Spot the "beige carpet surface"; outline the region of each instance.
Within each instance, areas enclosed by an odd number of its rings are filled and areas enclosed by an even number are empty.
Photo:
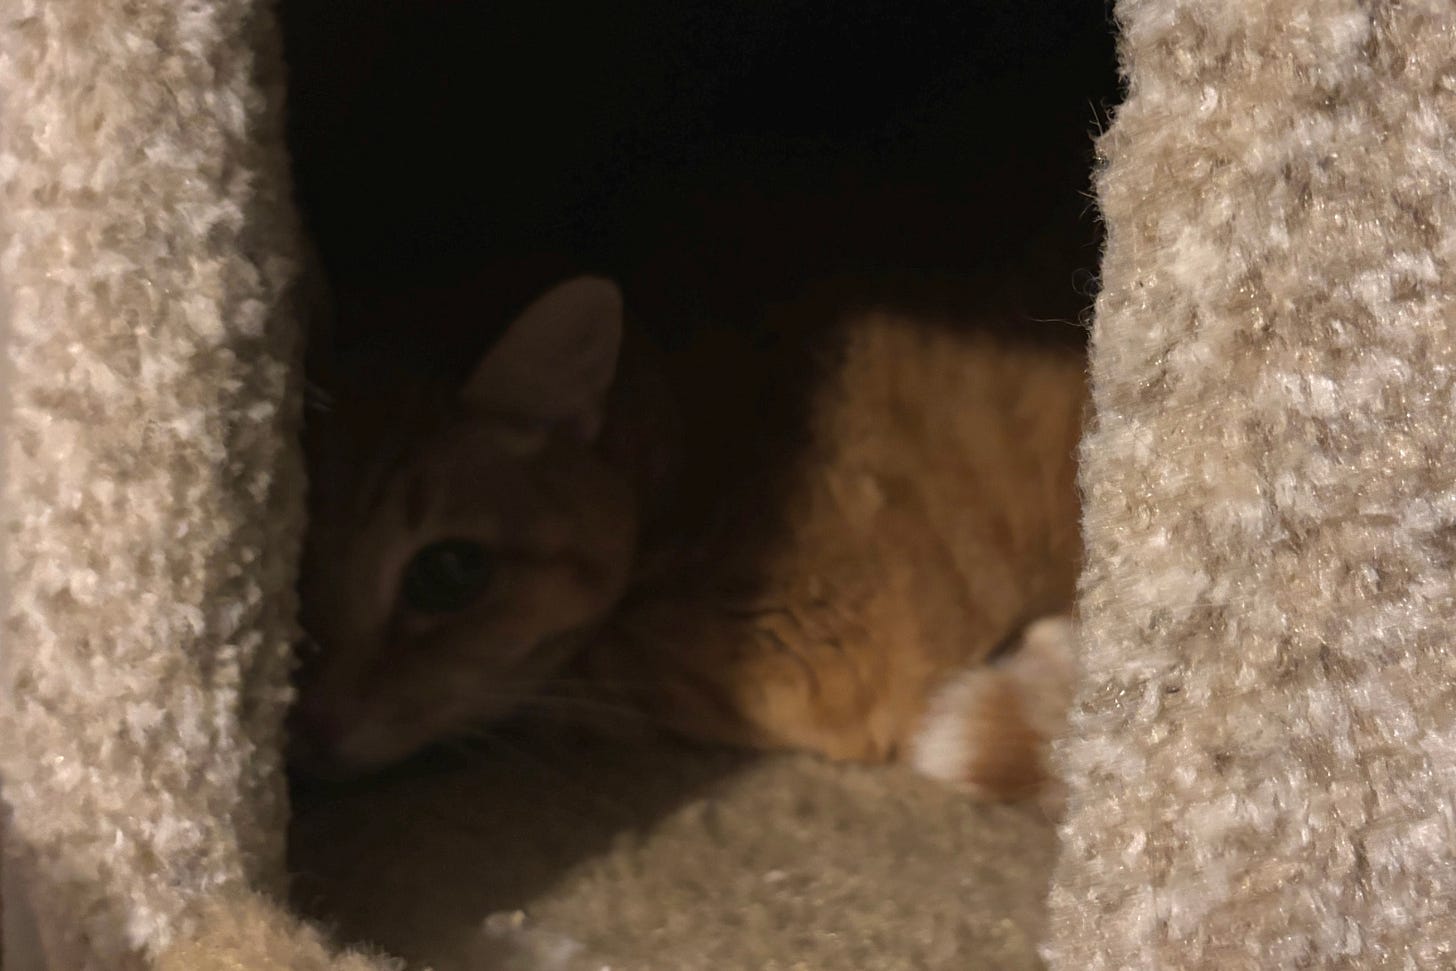
[[[346,940],[372,944],[443,971],[490,966],[506,952],[535,948],[529,966],[677,971],[716,970],[1039,969],[1036,948],[1042,925],[1042,899],[1053,862],[1054,833],[1033,808],[979,805],[901,770],[839,766],[794,756],[753,759],[677,746],[555,740],[436,759],[364,785],[300,793],[292,836],[296,899]]]

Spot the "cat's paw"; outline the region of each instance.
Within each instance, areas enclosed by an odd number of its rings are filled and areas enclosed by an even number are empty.
[[[1053,811],[1059,803],[1058,788],[1048,769],[1046,757],[1049,740],[1060,733],[1074,689],[1077,669],[1075,628],[1069,618],[1053,616],[1028,625],[1016,649],[998,662],[964,671],[943,685],[931,699],[910,749],[910,762],[919,772],[989,799],[1015,799],[1037,796]]]

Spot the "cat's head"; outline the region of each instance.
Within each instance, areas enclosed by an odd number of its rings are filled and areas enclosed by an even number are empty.
[[[382,373],[339,383],[332,404],[316,416],[310,433],[311,517],[302,577],[303,620],[313,645],[304,659],[292,729],[294,763],[307,772],[338,774],[374,768],[508,714],[540,688],[622,595],[633,557],[637,531],[635,501],[628,475],[604,459],[597,444],[615,374],[623,326],[622,300],[615,284],[584,276],[561,284],[524,309],[454,395],[430,395]]]

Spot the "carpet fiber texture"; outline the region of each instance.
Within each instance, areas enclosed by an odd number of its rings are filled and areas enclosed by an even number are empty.
[[[1456,964],[1456,859],[1452,837],[1456,772],[1456,585],[1456,383],[1456,5],[1446,2],[1126,0],[1117,7],[1129,94],[1105,138],[1098,190],[1108,232],[1092,353],[1096,424],[1084,443],[1085,532],[1089,554],[1082,595],[1087,682],[1062,758],[1074,796],[1053,896],[1052,965],[1056,969],[1446,968]]]
[[[985,969],[1034,971],[1055,844],[1052,826],[1034,809],[979,805],[905,770],[835,766],[804,757],[749,758],[662,744],[540,740],[398,773],[379,784],[308,794],[297,802],[292,842],[296,900],[332,925],[342,939],[380,946],[445,971],[492,967],[483,954],[535,956],[534,968],[750,971],[809,969]]]
[[[282,890],[285,809],[279,759],[303,483],[296,447],[298,308],[288,294],[298,270],[299,235],[289,202],[281,119],[281,68],[266,5],[245,0],[48,3],[16,0],[0,6],[0,261],[5,319],[3,474],[4,604],[0,771],[10,809],[6,867],[20,869],[50,968],[80,971],[136,966],[203,929],[213,900]]]

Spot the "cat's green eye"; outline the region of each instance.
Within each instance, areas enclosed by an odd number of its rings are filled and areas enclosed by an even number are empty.
[[[447,540],[428,545],[417,552],[405,569],[401,584],[401,598],[410,609],[422,613],[450,613],[464,609],[474,603],[493,576],[493,562],[489,553],[479,544],[463,540]]]

